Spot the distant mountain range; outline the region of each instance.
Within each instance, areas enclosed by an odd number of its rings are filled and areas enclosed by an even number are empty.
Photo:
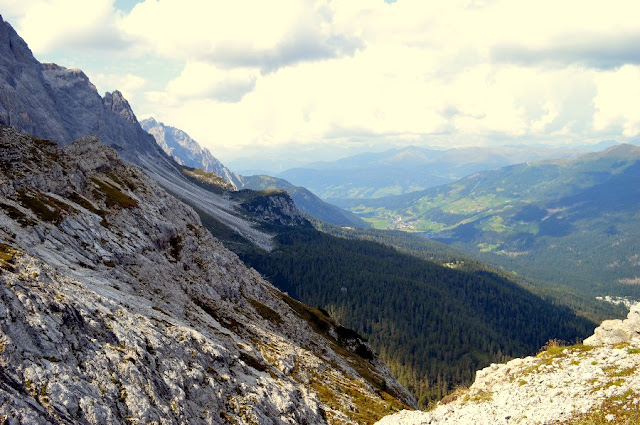
[[[327,203],[323,201],[307,189],[293,185],[283,179],[263,175],[247,176],[241,176],[229,170],[206,149],[182,130],[159,122],[152,118],[147,118],[140,123],[144,129],[154,136],[156,141],[168,155],[172,156],[178,163],[188,167],[198,168],[210,173],[215,173],[237,190],[247,189],[259,191],[269,191],[278,190],[287,192],[299,209],[315,219],[339,226],[353,226],[365,228],[371,226],[354,214]],[[193,170],[183,170],[183,172],[196,177],[198,172]]]
[[[283,190],[289,194],[299,209],[314,218],[328,223],[340,226],[352,226],[362,228],[370,227],[370,224],[351,212],[347,211],[323,201],[310,191],[303,187],[295,186],[283,179],[262,175],[254,176],[242,176],[243,188],[247,189],[264,191],[273,190]]]
[[[534,160],[577,156],[581,151],[569,150],[532,148],[533,147],[478,147],[442,150],[414,147],[394,149],[379,153],[364,153],[335,161],[310,164],[302,168],[293,168],[277,175],[293,183],[307,188],[320,197],[339,206],[342,199],[365,198],[377,198],[389,195],[399,195],[449,183],[476,172]]]
[[[375,199],[344,201],[343,206],[365,218],[377,228],[391,228],[420,232],[475,253],[490,261],[553,285],[567,285],[592,295],[614,295],[640,297],[640,146],[619,145],[598,153],[589,153],[572,159],[532,162],[474,174],[454,183],[400,196]]]
[[[166,153],[174,158],[179,164],[194,168],[200,168],[208,172],[214,172],[237,188],[242,185],[239,177],[222,164],[219,160],[214,157],[208,149],[204,148],[193,139],[184,131],[157,121],[152,117],[139,121],[142,128],[153,136],[158,144]]]

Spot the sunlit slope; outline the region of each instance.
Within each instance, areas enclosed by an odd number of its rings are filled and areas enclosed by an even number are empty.
[[[640,148],[622,144],[600,153],[588,154],[572,160],[548,161],[522,164],[476,174],[451,184],[400,197],[392,197],[351,204],[350,210],[358,213],[377,227],[423,232],[428,235],[482,254],[487,258],[519,271],[529,273],[546,281],[585,289],[596,295],[639,295],[640,255],[638,206],[640,201]]]

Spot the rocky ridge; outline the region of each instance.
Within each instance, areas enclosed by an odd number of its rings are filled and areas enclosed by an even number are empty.
[[[476,379],[470,389],[462,389],[442,400],[436,408],[430,412],[406,411],[379,420],[378,425],[394,424],[405,425],[430,424],[604,424],[640,424],[640,317],[640,303],[631,307],[627,319],[606,321],[582,344],[567,347],[553,342],[537,356],[515,359],[505,364],[494,364],[477,372]]]
[[[103,143],[115,149],[124,160],[142,167],[162,187],[209,216],[257,247],[268,250],[273,246],[273,235],[261,230],[259,224],[245,216],[239,201],[201,188],[183,174],[181,166],[161,149],[152,135],[143,130],[128,102],[118,90],[100,97],[95,87],[81,70],[67,68],[54,64],[42,64],[37,61],[24,41],[0,15],[0,124],[12,127],[22,132],[66,145],[81,137],[95,136]]]
[[[323,312],[302,305],[276,290],[225,248],[202,227],[196,213],[163,190],[139,169],[121,162],[116,151],[100,144],[95,138],[84,138],[65,147],[2,127],[0,137],[0,419],[8,424],[73,423],[107,424],[134,423],[368,423],[396,408],[415,405],[414,400],[394,379],[359,336],[339,326]]]
[[[182,172],[187,175],[212,184],[227,190],[237,190],[248,189],[258,191],[285,191],[293,200],[298,209],[314,218],[331,224],[343,226],[370,227],[367,223],[355,215],[325,202],[303,187],[297,187],[284,180],[268,176],[241,176],[232,172],[211,155],[207,149],[202,147],[184,131],[157,121],[153,117],[140,121],[141,126],[152,135],[165,152],[173,157],[176,161],[184,166]]]
[[[230,184],[234,189],[238,189],[241,184],[241,178],[226,167],[217,159],[214,157],[208,149],[202,147],[185,132],[177,128],[170,126],[158,121],[151,117],[140,121],[142,128],[154,137],[159,146],[169,155],[173,157],[179,164],[193,168],[199,168],[207,172],[214,172]]]
[[[264,175],[242,176],[243,188],[254,190],[282,190],[287,192],[291,197],[299,209],[314,218],[334,225],[366,228],[371,226],[354,214],[327,203],[323,201],[311,192],[305,188],[293,185],[285,180],[278,178]]]

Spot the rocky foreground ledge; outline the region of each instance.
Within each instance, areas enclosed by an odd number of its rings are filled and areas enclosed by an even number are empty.
[[[52,142],[21,134],[8,127],[0,127],[0,424],[19,425],[64,424],[118,425],[123,424],[360,424],[373,422],[392,410],[416,405],[413,397],[392,378],[391,373],[357,334],[342,327],[324,312],[301,304],[279,291],[227,249],[203,227],[196,213],[154,183],[142,170],[121,161],[118,153],[93,138],[83,138],[63,148]]]
[[[567,347],[553,344],[545,351],[534,357],[515,359],[505,364],[494,364],[478,372],[474,384],[468,389],[462,389],[442,400],[434,410],[429,412],[405,411],[384,418],[377,423],[381,425],[392,424],[409,425],[422,424],[640,424],[640,303],[632,306],[626,320],[607,320],[582,344]]]

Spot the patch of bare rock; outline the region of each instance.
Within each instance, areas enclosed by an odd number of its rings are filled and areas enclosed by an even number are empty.
[[[582,344],[566,347],[553,344],[537,356],[515,359],[505,364],[494,364],[477,372],[476,379],[470,388],[460,390],[441,401],[437,407],[430,412],[404,411],[384,418],[376,424],[383,425],[395,424],[404,425],[431,424],[599,424],[640,424],[640,303],[631,307],[627,320],[607,320]]]

